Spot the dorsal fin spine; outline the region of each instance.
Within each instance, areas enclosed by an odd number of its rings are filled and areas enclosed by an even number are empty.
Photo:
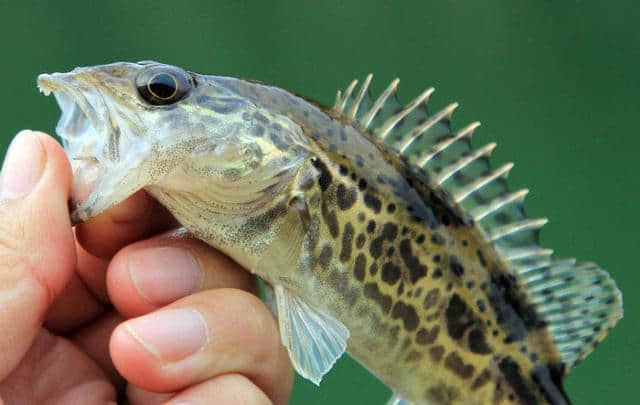
[[[397,113],[389,118],[387,120],[376,132],[375,134],[383,143],[385,139],[399,121],[403,118],[410,113],[421,104],[427,102],[430,95],[434,92],[434,88],[429,88],[424,91],[408,104],[407,106]]]
[[[492,214],[500,210],[507,205],[515,203],[522,202],[528,193],[529,189],[524,189],[511,193],[509,193],[501,197],[495,198],[490,202],[471,211],[471,215],[474,220],[479,221]],[[508,174],[508,172],[514,167],[513,163],[507,163],[492,173],[499,174],[494,179]]]
[[[458,103],[452,103],[437,113],[432,116],[424,123],[413,130],[396,144],[395,147],[399,152],[402,155],[412,143],[437,123],[443,120],[449,120],[455,110],[458,106]]]
[[[338,112],[343,113],[347,102],[349,99],[359,80],[355,79],[354,79],[345,91],[344,95],[338,107]]]
[[[540,218],[538,219],[528,219],[517,222],[512,223],[499,227],[495,229],[490,232],[490,237],[492,241],[496,241],[506,236],[510,235],[527,230],[538,229],[545,225],[549,220],[546,218]]]
[[[352,104],[349,109],[347,116],[351,122],[354,120],[356,116],[361,103],[365,95],[368,90],[373,77],[373,76],[370,72],[366,77],[365,81],[361,87],[356,99]]]
[[[489,156],[496,147],[496,143],[489,143],[483,147],[475,150],[469,155],[461,158],[456,162],[450,165],[443,168],[441,172],[436,176],[434,176],[434,181],[438,184],[442,184],[453,175],[479,158]]]
[[[477,191],[496,179],[502,177],[506,177],[515,164],[512,163],[508,163],[494,170],[485,176],[480,177],[459,191],[453,193],[454,200],[458,203],[460,203],[470,195]],[[474,219],[479,220],[493,211],[501,207],[491,209],[491,205],[488,211],[479,213],[478,218],[473,213],[471,214]],[[524,195],[520,195],[516,193],[511,193],[505,197],[515,198],[515,201],[521,201],[529,190],[524,190],[525,191]],[[504,203],[511,203],[508,200]],[[523,190],[520,190],[521,194]]]
[[[537,262],[533,264],[525,266],[516,266],[517,269],[517,273],[521,275],[525,275],[528,273],[538,271],[545,268],[549,267],[552,261],[550,259],[545,261],[545,260]]]
[[[523,259],[527,259],[543,257],[550,257],[553,253],[552,249],[543,248],[536,246],[531,246],[523,248],[512,248],[508,250],[501,250],[500,252],[504,258],[510,261],[514,261]]]
[[[372,107],[363,117],[360,122],[361,126],[367,130],[371,122],[375,116],[385,103],[390,96],[395,92],[398,86],[400,80],[396,77],[382,93],[374,103]]]
[[[532,264],[525,266],[518,266],[518,272],[523,279],[524,283],[528,285],[545,278],[549,275],[543,273],[554,265],[558,265],[564,263],[572,263],[569,265],[575,265],[575,259],[561,259],[563,260],[553,259],[549,256],[545,258],[540,258]]]
[[[473,135],[474,131],[481,124],[478,122],[473,122],[460,130],[455,134],[437,143],[427,151],[427,153],[422,156],[418,158],[417,165],[423,169],[433,157],[439,153],[443,152],[446,148],[455,142],[465,137],[470,137]]]

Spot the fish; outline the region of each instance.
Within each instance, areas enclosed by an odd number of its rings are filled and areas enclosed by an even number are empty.
[[[394,391],[388,404],[570,404],[562,385],[565,376],[592,351],[623,316],[622,294],[609,274],[594,263],[557,258],[539,243],[539,233],[547,220],[527,217],[523,205],[528,190],[510,190],[506,179],[514,164],[493,167],[489,159],[495,143],[473,149],[470,138],[479,124],[475,122],[454,131],[450,122],[457,103],[433,112],[427,105],[434,88],[429,88],[404,105],[397,100],[398,78],[375,97],[370,92],[371,74],[338,92],[332,108],[279,87],[252,80],[200,74],[160,62],[146,61],[77,68],[70,72],[39,75],[37,82],[41,92],[54,95],[62,112],[56,129],[72,165],[74,180],[71,201],[73,223],[80,223],[107,210],[142,189],[167,208],[187,231],[229,256],[268,285],[265,299],[277,316],[282,344],[287,348],[292,365],[299,374],[317,384],[345,351]]]

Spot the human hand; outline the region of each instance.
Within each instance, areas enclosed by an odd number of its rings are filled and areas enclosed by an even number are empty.
[[[175,227],[172,217],[141,191],[117,207],[73,229],[69,221],[68,206],[72,175],[67,159],[59,145],[48,135],[26,131],[16,137],[6,158],[0,180],[0,405],[17,403],[102,404],[125,398],[132,404],[178,403],[237,404],[286,403],[290,394],[293,376],[286,351],[280,343],[277,324],[267,308],[253,294],[256,285],[249,274],[223,255]]]

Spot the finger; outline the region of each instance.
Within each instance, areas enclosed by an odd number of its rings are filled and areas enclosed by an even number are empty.
[[[117,206],[99,215],[76,227],[76,234],[83,247],[91,254],[104,259],[108,259],[125,245],[171,228],[176,226],[175,220],[163,207],[143,191],[139,191]]]
[[[112,336],[110,350],[115,366],[126,379],[144,389],[156,392],[176,391],[224,374],[235,373],[247,376],[270,398],[277,403],[285,402],[289,395],[293,376],[286,351],[281,344],[275,318],[258,298],[244,291],[233,289],[216,289],[202,292],[186,297],[164,309],[126,322],[117,327]]]
[[[75,272],[63,291],[57,298],[47,314],[45,325],[49,330],[60,334],[64,334],[81,326],[99,316],[110,306],[106,286],[106,272],[108,261],[94,256],[85,251],[80,244],[76,242],[77,265]]]
[[[75,252],[67,202],[70,194],[71,170],[67,159],[61,147],[51,138],[44,134],[24,131],[12,143],[3,166],[0,183],[0,309],[0,379],[4,378],[18,363],[25,353],[39,330],[47,310],[69,279],[75,266]]]
[[[76,404],[87,403],[87,398],[91,398],[91,404],[113,404],[116,397],[115,389],[106,379],[98,367],[86,356],[67,340],[53,336],[41,328],[30,349],[18,367],[0,383],[0,395],[7,404],[43,403],[52,404]]]
[[[76,272],[91,294],[95,297],[97,301],[103,304],[109,304],[110,302],[106,286],[106,276],[109,260],[98,257],[91,254],[78,242],[76,236],[77,267]]]
[[[45,322],[45,327],[54,333],[61,334],[76,328],[97,317],[104,312],[104,308],[94,297],[89,291],[77,274],[73,274],[62,293],[55,300],[47,314]]]
[[[109,312],[85,327],[78,330],[69,338],[74,344],[96,363],[115,387],[120,391],[125,388],[125,382],[114,366],[109,353],[109,341],[114,329],[125,319],[115,312]]]
[[[183,230],[177,230],[140,242],[128,246],[119,252],[110,263],[107,275],[108,291],[113,304],[122,314],[131,317],[148,313],[195,292],[215,288],[236,288],[256,292],[255,279],[249,273],[223,254],[195,238]]]
[[[166,405],[175,405],[187,403],[193,405],[205,404],[226,405],[234,405],[238,404],[249,405],[267,405],[272,403],[268,397],[248,378],[240,374],[226,374],[212,379],[187,389],[172,398]]]
[[[129,383],[126,388],[126,397],[130,405],[157,405],[164,404],[174,396],[174,393],[157,393],[148,391]]]

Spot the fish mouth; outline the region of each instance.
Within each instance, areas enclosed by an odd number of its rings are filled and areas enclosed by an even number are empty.
[[[61,111],[60,117],[56,127],[56,133],[60,138],[71,164],[73,172],[73,181],[71,201],[72,217],[73,221],[77,223],[84,221],[91,215],[87,212],[82,212],[82,207],[86,211],[90,197],[95,197],[94,190],[107,173],[110,166],[113,166],[113,156],[118,154],[113,146],[114,132],[104,97],[94,85],[85,84],[72,73],[64,73],[42,74],[38,76],[37,84],[41,92],[47,95],[53,94]]]

